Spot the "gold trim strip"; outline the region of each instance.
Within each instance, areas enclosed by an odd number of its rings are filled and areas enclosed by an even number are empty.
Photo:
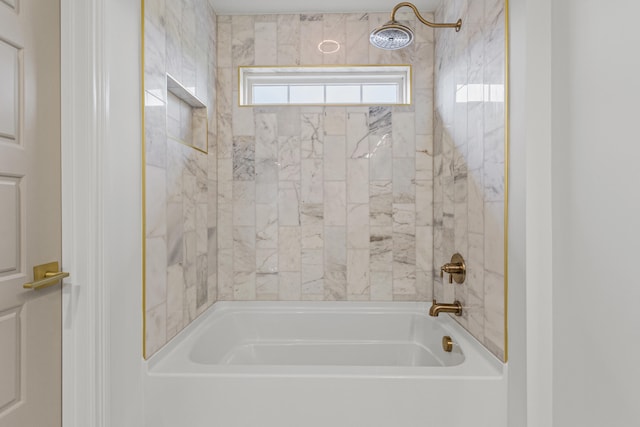
[[[146,143],[145,120],[145,81],[144,77],[145,69],[145,0],[141,0],[141,107],[142,129],[141,127],[142,147],[142,213],[142,353],[145,360],[148,358],[146,344],[146,330],[147,326],[146,317]]]
[[[508,274],[509,270],[508,266],[509,256],[508,248],[509,210],[509,170],[510,148],[510,141],[509,86],[509,74],[510,70],[509,63],[509,0],[505,0],[505,102],[505,135],[504,196],[504,341],[504,363],[508,362],[509,349],[508,344],[508,305],[509,285]]]

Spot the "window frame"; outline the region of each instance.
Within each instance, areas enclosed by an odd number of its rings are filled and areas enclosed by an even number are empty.
[[[238,102],[240,106],[256,107],[261,106],[333,106],[410,105],[412,101],[412,65],[403,64],[399,65],[371,65],[295,66],[238,66]],[[320,86],[324,87],[324,102],[294,103],[290,102],[290,87],[299,85]],[[363,102],[363,86],[373,86],[382,84],[396,85],[396,102]],[[360,102],[344,102],[330,103],[326,102],[326,88],[339,85],[360,86]],[[256,103],[254,99],[254,88],[260,86],[285,86],[287,90],[287,102],[264,102]]]

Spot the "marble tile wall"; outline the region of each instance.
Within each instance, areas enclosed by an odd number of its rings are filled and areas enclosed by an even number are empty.
[[[150,356],[214,302],[217,298],[217,207],[218,199],[215,97],[216,61],[216,16],[208,0],[144,0],[145,170],[145,327],[146,357]],[[180,109],[180,103],[169,102],[166,79],[167,72],[207,105],[208,119],[208,144],[197,143],[205,150],[197,150],[182,143],[191,136],[190,107]],[[173,105],[178,105],[178,112],[166,111]],[[172,131],[170,136],[167,131],[168,126]]]
[[[218,78],[217,82],[218,142],[218,298],[222,300],[336,300],[423,301],[431,299],[433,280],[432,148],[433,142],[433,73],[434,31],[423,25],[417,25],[410,10],[397,16],[416,29],[416,41],[410,48],[391,52],[373,48],[368,41],[370,31],[388,20],[389,13],[218,16]],[[313,65],[318,64],[412,64],[414,104],[410,106],[305,107],[301,106],[267,107],[238,107],[238,65]],[[317,47],[325,38],[340,42],[341,48],[333,54],[322,54]]]
[[[455,318],[499,358],[504,359],[505,349],[504,223],[505,107],[504,89],[505,79],[505,0],[455,0],[444,2],[436,12],[436,20],[455,22],[459,17],[464,21],[461,32],[439,31],[435,34],[435,59],[434,191],[434,271],[450,260],[452,253],[459,252],[465,259],[469,271],[464,285],[451,285],[436,276],[434,290],[436,299],[448,302],[458,299],[464,305],[464,316]]]

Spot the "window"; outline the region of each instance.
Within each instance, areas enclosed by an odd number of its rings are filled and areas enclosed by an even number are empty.
[[[367,66],[297,67],[239,67],[240,86],[239,97],[241,106],[262,105],[371,105],[402,105],[411,103],[410,95],[411,69],[410,65],[388,66],[366,65]]]

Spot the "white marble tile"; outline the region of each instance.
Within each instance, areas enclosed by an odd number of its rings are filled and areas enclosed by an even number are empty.
[[[302,14],[300,17],[300,26],[299,30],[300,40],[300,63],[306,65],[319,65],[323,63],[323,55],[317,48],[319,42],[323,40],[323,24],[322,20],[323,16],[320,14]]]
[[[145,333],[146,351],[146,356],[150,356],[161,348],[167,342],[166,331],[166,306],[162,304],[146,311]]]
[[[346,179],[346,141],[344,136],[325,136],[324,153],[324,177],[325,181],[342,181]]]
[[[279,179],[284,180],[301,180],[301,142],[299,136],[281,137],[278,138],[279,146],[278,160],[279,172]]]
[[[278,204],[278,221],[280,226],[298,226],[301,224],[300,213],[300,184],[292,181],[282,181],[279,183]]]
[[[183,270],[181,266],[177,264],[167,267],[167,319],[166,324],[167,338],[170,338],[174,336],[184,327],[183,318],[183,303],[185,288],[184,289]]]
[[[151,165],[163,168],[166,168],[167,162],[167,146],[166,123],[166,105],[159,99],[152,95],[147,91],[145,95],[145,160],[147,165]]]
[[[291,14],[279,15],[277,17],[277,65],[296,65],[300,64],[300,19],[299,15]]]
[[[299,301],[301,297],[301,274],[299,270],[294,272],[279,272],[279,290],[278,294],[279,300],[284,301]]]
[[[256,221],[255,214],[255,202],[256,194],[254,181],[233,181],[233,222],[234,226],[255,226]]]
[[[232,66],[239,66],[254,65],[255,45],[254,16],[246,15],[236,15],[232,17],[232,38],[231,42],[232,48]]]
[[[253,137],[233,137],[233,179],[236,181],[250,181],[255,179],[255,141]]]
[[[370,231],[370,257],[371,271],[392,271],[393,253],[393,232],[392,227],[377,227],[371,226]]]
[[[393,299],[392,287],[393,279],[391,271],[370,271],[370,284],[371,288],[370,293],[370,299],[373,301],[392,301]]]
[[[197,241],[196,231],[190,231],[184,233],[184,256],[183,263],[185,283],[185,288],[195,288],[197,284],[197,277],[198,272],[196,243]]]
[[[278,119],[276,114],[272,113],[262,113],[254,112],[255,124],[255,159],[278,159]]]
[[[335,300],[339,301],[347,299],[347,287],[346,270],[325,270],[324,289],[324,300],[329,301]]]
[[[346,132],[347,128],[346,123],[346,109],[343,107],[326,107],[324,115],[324,129],[325,135],[334,136],[346,136]]]
[[[347,64],[365,64],[369,63],[368,53],[369,39],[369,21],[367,13],[347,14],[346,27],[346,47],[345,45],[346,61]]]
[[[301,259],[302,267],[302,273],[301,277],[302,283],[302,295],[319,295],[323,296],[324,292],[324,261],[323,248],[317,249],[302,249]]]
[[[256,272],[260,274],[270,274],[278,272],[278,249],[256,249]]]
[[[257,159],[255,166],[255,199],[256,203],[270,203],[278,198],[278,163],[272,159]]]
[[[233,231],[234,242],[233,245],[234,272],[248,272],[255,271],[256,261],[256,231],[255,227],[234,226]]]
[[[504,280],[503,275],[486,272],[485,277],[484,320],[484,324],[485,344],[488,341],[494,344],[499,349],[504,351]]]
[[[369,204],[348,204],[347,209],[347,247],[354,249],[368,249],[370,244],[369,223]]]
[[[167,233],[167,190],[166,185],[167,175],[165,169],[149,165],[145,167],[146,179],[146,237],[164,237]]]
[[[278,274],[261,274],[259,272],[256,276],[256,300],[277,300],[279,283],[279,278]]]
[[[317,113],[303,113],[301,116],[301,121],[300,125],[301,129],[301,139],[300,143],[301,149],[301,155],[302,159],[319,158],[323,158],[324,140],[324,115]]]
[[[241,272],[239,271],[234,273],[233,292],[233,300],[242,300],[251,301],[256,299],[256,274],[254,271],[250,272]]]
[[[167,255],[166,242],[163,237],[147,238],[146,241],[146,306],[149,310],[165,302],[167,294]]]
[[[485,270],[499,274],[504,274],[504,204],[501,202],[487,202],[485,205],[484,252]]]
[[[323,40],[333,40],[340,44],[340,48],[336,52],[323,54],[323,64],[344,64],[346,60],[346,46],[347,42],[346,25],[346,15],[334,13],[332,14],[323,14]]]
[[[416,180],[432,180],[434,175],[433,164],[433,135],[416,135],[416,151],[415,155],[416,159],[415,174]]]
[[[372,181],[393,180],[393,161],[392,140],[391,133],[387,133],[382,135],[373,135],[369,137],[369,146],[370,152],[369,156],[370,162],[370,178]]]
[[[313,225],[301,225],[301,247],[304,249],[316,249],[324,247],[324,228],[322,224],[317,224]]]
[[[301,182],[301,198],[303,203],[323,203],[324,199],[323,163],[322,159],[317,159],[303,159],[301,162],[302,177]]]
[[[279,252],[278,256],[279,272],[293,272],[301,270],[301,247],[300,238],[301,234],[300,227],[285,227],[281,226],[279,229]]]
[[[274,64],[274,60],[277,56],[277,22],[255,22],[255,65],[269,65]]]
[[[347,252],[347,298],[351,300],[369,300],[370,296],[369,267],[369,249],[349,249]]]
[[[278,247],[278,207],[277,203],[265,204],[260,203],[256,205],[256,247],[260,249],[272,249]]]
[[[424,302],[428,301],[432,301],[433,297],[433,271],[416,270],[416,293],[415,300]]]
[[[416,181],[415,185],[416,187],[416,200],[415,204],[416,208],[416,225],[421,226],[431,226],[433,223],[433,181]]]
[[[249,107],[242,107],[234,100],[238,99],[236,91],[232,94],[231,102],[233,115],[232,126],[232,130],[234,137],[245,136],[255,136],[256,131],[255,126],[254,109]]]
[[[393,212],[392,203],[393,205],[392,180],[386,181],[372,181],[369,186],[370,204],[370,226],[392,226],[392,214]]]
[[[343,181],[325,181],[324,186],[325,199],[324,206],[324,220],[326,225],[331,226],[342,226],[346,225],[346,183]]]
[[[483,171],[484,197],[484,201],[500,201],[504,199],[504,133],[501,129],[485,135],[484,143],[484,167]]]
[[[433,264],[433,231],[432,227],[427,227],[421,226],[416,228],[415,245],[416,243],[416,268],[423,271],[431,271]]]
[[[413,181],[415,176],[415,158],[393,158],[393,197],[394,203],[411,203],[415,202],[415,186]]]
[[[218,248],[218,298],[221,300],[233,300],[233,249],[222,249]]]
[[[397,112],[393,114],[392,128],[393,142],[393,156],[397,158],[402,157],[408,158],[415,157],[416,145],[415,137],[416,133],[415,118],[415,113],[399,113]]]
[[[346,252],[347,248],[346,237],[346,227],[334,226],[325,227],[325,238],[324,253],[325,271],[329,270],[334,271],[346,271]]]
[[[199,255],[206,255],[209,248],[208,235],[208,205],[205,203],[198,203],[196,207],[196,233],[197,237],[196,248],[196,253]]]
[[[368,109],[361,111],[354,111],[348,110],[347,115],[346,129],[347,143],[347,157],[351,159],[365,159],[369,157],[369,147],[368,138],[369,134],[368,113]]]
[[[369,203],[369,163],[367,159],[347,159],[347,201],[350,203]]]
[[[233,236],[232,232],[233,222],[233,205],[230,203],[218,203],[218,221],[217,225],[218,231],[218,248],[231,248],[233,245]]]
[[[416,286],[415,265],[410,265],[400,262],[393,262],[393,286],[392,291],[394,300],[411,300],[417,293]]]

